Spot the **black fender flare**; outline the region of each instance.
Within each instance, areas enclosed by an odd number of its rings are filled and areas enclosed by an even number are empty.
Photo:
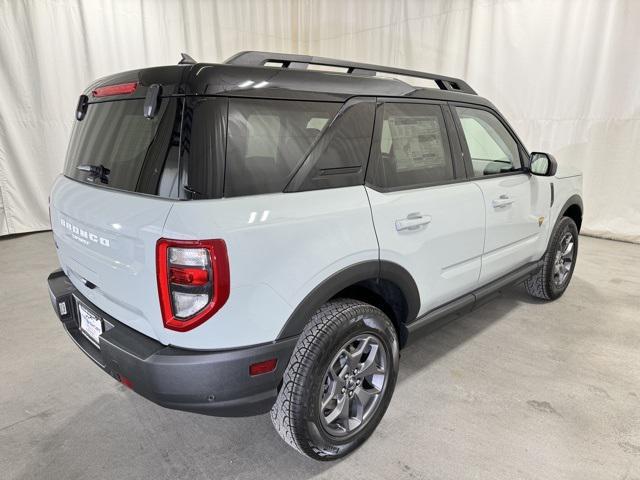
[[[567,211],[571,206],[576,205],[580,208],[581,218],[584,214],[584,210],[583,203],[581,196],[577,194],[570,196],[559,211],[554,226],[554,228],[558,221]]]
[[[304,298],[291,314],[278,335],[277,340],[299,335],[317,309],[322,305],[341,291],[353,285],[366,280],[375,280],[383,279],[392,282],[399,287],[405,298],[407,305],[407,318],[403,319],[405,323],[416,318],[420,307],[420,298],[418,288],[411,274],[401,266],[395,263],[387,261],[371,260],[357,263],[342,269],[333,274],[319,284],[309,293]]]

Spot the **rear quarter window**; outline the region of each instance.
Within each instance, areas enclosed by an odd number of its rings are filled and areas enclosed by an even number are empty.
[[[230,99],[228,109],[228,130],[225,169],[224,197],[280,192],[285,188],[292,174],[304,159],[315,142],[337,112],[341,104],[337,103],[251,99]]]

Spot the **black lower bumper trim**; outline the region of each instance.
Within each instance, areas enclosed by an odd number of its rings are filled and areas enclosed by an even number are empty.
[[[49,276],[48,281],[51,300],[55,311],[67,332],[84,353],[111,376],[127,384],[137,393],[158,404],[169,408],[219,416],[249,416],[268,412],[276,399],[278,387],[296,342],[298,338],[289,338],[262,345],[238,349],[211,351],[196,351],[166,346],[128,327],[99,309],[80,294],[62,270],[57,270]],[[105,331],[100,337],[98,348],[80,332],[78,325],[77,300],[81,301],[104,319]],[[249,373],[249,366],[253,363],[277,357],[276,369],[272,372],[252,377]]]

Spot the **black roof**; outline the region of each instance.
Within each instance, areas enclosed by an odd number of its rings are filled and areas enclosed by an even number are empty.
[[[126,98],[144,97],[147,87],[155,83],[162,84],[162,96],[179,94],[196,95],[220,95],[262,98],[283,98],[316,101],[342,101],[355,96],[400,97],[476,103],[491,106],[490,102],[476,94],[474,90],[461,79],[416,71],[316,57],[251,51],[235,55],[222,64],[204,63],[183,63],[179,65],[148,68],[126,72],[105,77],[95,82],[84,91],[92,102],[91,92],[95,87],[135,81],[139,83],[138,91]],[[413,86],[405,81],[389,77],[375,76],[376,72],[429,79],[434,81],[438,88],[426,88]],[[344,68],[346,72],[342,73],[306,69],[310,64]],[[281,67],[264,66],[264,63],[281,62]]]

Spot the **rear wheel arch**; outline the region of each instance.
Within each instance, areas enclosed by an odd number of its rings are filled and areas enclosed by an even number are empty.
[[[396,328],[402,346],[407,336],[406,323],[412,319],[416,318],[420,307],[420,299],[417,286],[411,274],[401,266],[393,262],[372,260],[356,264],[341,270],[326,279],[310,292],[296,308],[279,333],[278,339],[299,335],[316,311],[324,304],[334,298],[350,298],[368,303],[382,310],[390,319]]]

